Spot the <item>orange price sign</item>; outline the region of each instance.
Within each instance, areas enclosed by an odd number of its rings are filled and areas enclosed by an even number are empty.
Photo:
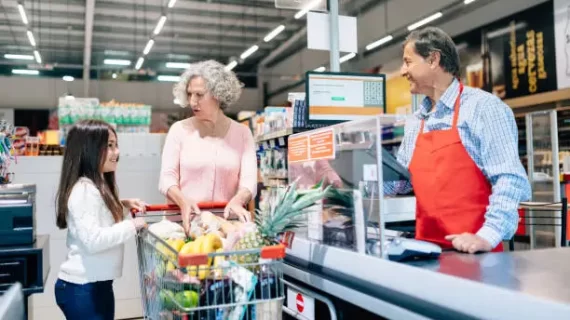
[[[309,140],[308,136],[304,135],[298,136],[290,136],[288,143],[288,163],[297,162],[301,162],[309,160]]]
[[[335,152],[334,129],[327,129],[327,130],[316,132],[310,135],[310,160],[325,159],[335,159]]]

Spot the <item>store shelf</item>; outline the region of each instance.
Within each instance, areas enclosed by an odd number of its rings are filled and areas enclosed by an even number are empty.
[[[402,142],[403,138],[401,135],[400,137],[398,137],[391,139],[384,140],[382,141],[382,145],[388,145],[397,144]]]
[[[281,138],[284,138],[294,133],[294,132],[293,128],[287,128],[289,129],[279,131],[272,133],[262,135],[256,138],[256,142],[258,143],[267,142],[267,141]]]

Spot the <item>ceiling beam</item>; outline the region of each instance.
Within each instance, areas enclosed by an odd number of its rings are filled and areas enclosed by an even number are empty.
[[[83,73],[83,79],[84,89],[83,91],[84,97],[89,97],[89,86],[91,62],[92,45],[93,31],[93,24],[95,8],[95,0],[86,0],[85,9],[85,30],[84,34],[85,38],[84,43]]]

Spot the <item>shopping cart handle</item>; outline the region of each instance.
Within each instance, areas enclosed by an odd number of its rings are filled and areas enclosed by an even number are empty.
[[[159,204],[155,205],[149,205],[145,206],[145,212],[162,211],[175,211],[180,210],[179,206],[175,204]],[[224,209],[228,202],[202,202],[197,204],[199,208],[203,210],[220,209]],[[137,213],[139,213],[139,210],[135,208],[131,209],[131,213],[133,216]]]

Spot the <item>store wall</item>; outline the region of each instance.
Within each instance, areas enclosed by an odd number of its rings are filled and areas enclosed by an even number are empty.
[[[71,82],[65,82],[58,78],[47,78],[17,77],[0,77],[0,108],[28,108],[32,109],[55,108],[59,97],[69,93],[80,96],[83,92],[83,80],[78,80]],[[90,87],[90,96],[99,98],[102,102],[114,99],[120,102],[134,102],[152,105],[154,109],[172,109],[178,107],[173,103],[172,88],[174,83],[154,82],[134,82],[112,81],[101,81],[91,80]],[[261,107],[262,98],[258,89],[245,88],[243,92],[241,98],[231,112],[236,113],[242,110],[255,110]]]
[[[416,21],[420,18],[430,14],[456,1],[453,0],[434,0],[426,1],[404,0],[391,0],[384,4],[379,5],[358,18],[358,28],[359,48],[363,48],[367,44],[381,37],[390,31]],[[435,25],[440,27],[452,36],[456,36],[542,3],[549,0],[494,0],[483,6],[457,18],[451,20],[443,18]],[[381,73],[391,73],[398,70],[401,63],[401,43],[394,43],[362,59],[348,62],[341,65],[341,71],[351,71],[360,72],[382,65]],[[311,70],[323,64],[328,62],[328,52],[312,53],[312,50],[305,49],[281,62],[270,70],[275,73],[287,71],[287,74],[302,74],[307,70]],[[276,80],[276,76],[268,79],[270,92],[294,82],[292,81]],[[286,99],[287,92],[271,97],[270,103],[276,104]],[[299,86],[288,91],[299,90],[304,91],[304,86]]]

